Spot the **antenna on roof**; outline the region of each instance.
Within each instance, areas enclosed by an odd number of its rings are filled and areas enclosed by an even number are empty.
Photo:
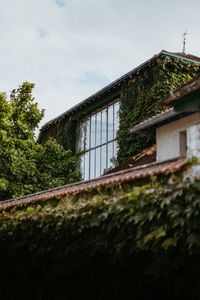
[[[182,39],[183,45],[183,51],[181,52],[185,53],[185,47],[186,41],[187,29],[183,34],[183,41]]]

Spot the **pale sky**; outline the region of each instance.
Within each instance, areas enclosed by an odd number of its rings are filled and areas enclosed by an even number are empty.
[[[194,0],[89,0],[0,0],[0,87],[0,91],[5,91],[9,94],[11,90],[26,81],[35,83],[34,95],[40,107],[45,109],[45,117],[41,123],[41,125],[65,111],[119,77],[137,66],[163,49],[174,52],[182,52],[182,33],[187,29],[186,46],[186,52],[200,57],[200,19],[199,15],[200,9],[200,0]]]

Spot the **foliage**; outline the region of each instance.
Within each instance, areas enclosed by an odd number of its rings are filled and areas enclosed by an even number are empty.
[[[135,125],[144,120],[161,111],[156,105],[157,102],[168,94],[168,93],[199,74],[199,65],[197,64],[164,56],[161,56],[152,60],[151,65],[147,66],[136,73],[132,79],[123,83],[120,87],[117,88],[118,92],[116,92],[116,89],[108,94],[108,102],[111,96],[112,101],[115,96],[120,99],[121,106],[120,109],[120,126],[117,139],[119,145],[118,158],[118,162],[120,163],[139,153],[146,148],[152,146],[155,142],[155,137],[149,137],[141,135],[130,134],[129,130]],[[80,111],[76,111],[72,116],[62,117],[62,120],[50,122],[47,127],[41,130],[39,137],[39,142],[44,143],[50,136],[55,138],[59,143],[63,145],[65,149],[71,149],[75,154],[76,145],[77,127],[78,123],[86,114],[85,110]],[[102,102],[98,101],[97,105]],[[102,98],[107,96],[102,95]]]
[[[78,114],[75,115],[77,116],[69,117],[68,118],[58,122],[51,126],[51,122],[47,123],[49,124],[48,130],[44,130],[44,129],[41,130],[38,139],[39,144],[43,144],[47,141],[48,141],[49,137],[53,137],[55,140],[67,150],[71,150],[74,155],[76,152],[76,139],[77,133],[76,133],[78,121],[81,116]]]
[[[155,141],[154,137],[149,137],[130,133],[129,130],[137,124],[160,112],[162,110],[156,106],[156,103],[176,88],[180,86],[185,82],[198,75],[200,69],[198,64],[192,64],[188,62],[163,56],[154,60],[152,63],[151,67],[143,69],[131,80],[125,85],[121,91],[120,121],[120,127],[117,140],[119,145],[118,158],[118,162],[123,162],[132,156],[137,154],[146,148],[152,146]]]
[[[43,146],[37,143],[34,138],[34,131],[44,114],[44,110],[40,111],[32,96],[32,91],[34,84],[25,82],[17,89],[12,91],[10,98],[10,102],[7,101],[5,92],[0,94],[0,175],[0,199],[3,200],[15,197],[64,184],[80,179],[77,169],[78,163],[76,158],[72,156],[71,151],[65,151],[63,147],[59,145],[53,140],[47,141]]]
[[[198,296],[200,254],[199,256],[200,243],[199,226],[200,202],[199,198],[200,188],[200,181],[186,179],[181,172],[152,179],[144,185],[132,187],[114,186],[94,193],[89,202],[83,195],[75,198],[71,197],[50,200],[7,210],[1,212],[0,227],[1,253],[5,259],[1,262],[0,282],[4,285],[4,292],[9,294],[14,285],[14,293],[19,288],[29,295],[30,291],[35,295],[33,299],[42,299],[49,296],[53,299],[70,299],[78,296],[84,299],[107,299],[111,296],[123,295],[131,299],[155,299],[154,295],[160,295],[165,300],[164,293],[168,296],[192,295],[189,286],[193,284],[193,294]],[[10,272],[17,275],[16,282],[9,280]],[[196,278],[194,278],[194,270],[196,270]],[[35,278],[39,279],[36,285]],[[14,253],[15,259],[11,259]],[[30,281],[28,285],[27,277]]]

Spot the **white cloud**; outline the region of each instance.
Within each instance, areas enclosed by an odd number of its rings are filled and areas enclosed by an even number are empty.
[[[0,62],[1,70],[0,83],[1,91],[5,90],[8,92],[26,80],[36,83],[34,94],[41,108],[46,108],[46,115],[42,124],[66,110],[102,87],[105,83],[115,79],[157,53],[161,50],[182,51],[181,35],[187,28],[188,32],[186,47],[187,52],[200,56],[199,27],[200,23],[199,16],[200,2],[196,0],[176,0],[172,1],[146,0],[103,0],[99,1],[89,0],[17,0],[7,0],[0,3],[1,16],[0,21],[0,39],[1,43],[0,54]]]

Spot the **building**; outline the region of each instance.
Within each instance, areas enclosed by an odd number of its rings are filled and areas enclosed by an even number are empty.
[[[129,131],[133,126],[158,112],[162,110],[156,106],[157,101],[163,97],[173,89],[199,73],[199,67],[200,59],[194,56],[181,53],[172,53],[165,51],[161,52],[113,82],[104,88],[49,122],[42,127],[39,138],[39,142],[43,143],[50,137],[54,138],[67,149],[71,149],[73,153],[78,154],[80,158],[80,166],[83,179],[86,180],[96,178],[114,168],[117,164],[127,160],[130,157],[139,153],[155,143],[155,137],[150,136],[147,138],[131,134]]]
[[[194,156],[200,159],[200,75],[174,91],[158,102],[159,106],[165,107],[169,105],[173,106],[162,113],[160,113],[130,129],[131,134],[143,134],[147,135],[156,134],[156,141],[157,145],[145,150],[122,165],[114,169],[109,173],[94,179],[70,184],[14,199],[4,201],[0,203],[0,210],[8,208],[40,201],[55,199],[55,197],[63,198],[69,196],[77,195],[82,199],[82,194],[87,193],[93,195],[107,186],[113,186],[117,184],[129,183],[130,187],[140,185],[145,179],[149,180],[152,176],[169,174],[181,170],[187,162],[187,159]],[[198,178],[200,173],[199,165],[197,165]],[[182,136],[184,132],[184,137]]]
[[[156,135],[156,142],[157,150],[156,161],[160,162],[186,155],[188,151],[192,151],[194,156],[199,156],[198,151],[194,151],[197,147],[198,135],[198,126],[200,123],[200,77],[198,77],[188,82],[179,88],[172,92],[158,103],[159,106],[164,107],[168,106],[172,107],[162,113],[158,114],[147,120],[137,125],[131,129],[131,133],[151,135]],[[197,130],[195,134],[193,130]],[[196,134],[197,136],[192,136]]]
[[[180,135],[184,128],[186,134],[185,151],[189,158],[194,155],[200,159],[200,128],[198,115],[200,110],[200,76],[172,92],[157,104],[164,106],[170,105],[174,107],[133,127],[131,134],[156,134],[158,150],[163,156],[155,161],[142,160],[147,156],[155,155],[155,145],[132,158],[132,165],[121,170],[92,179],[71,184],[9,200],[0,203],[0,219],[1,253],[2,257],[0,279],[4,299],[12,299],[16,293],[25,299],[31,295],[33,299],[55,299],[77,298],[94,299],[96,295],[100,299],[121,298],[125,295],[127,299],[161,299],[176,299],[183,295],[190,299],[192,285],[192,299],[198,299],[199,291],[199,271],[200,261],[199,252],[200,176],[200,163],[190,164],[180,151],[181,141]],[[160,139],[165,142],[164,137],[169,141],[165,144],[167,151],[162,152],[162,144],[158,144]],[[176,147],[169,143],[172,139]],[[140,161],[141,165],[136,165]]]

